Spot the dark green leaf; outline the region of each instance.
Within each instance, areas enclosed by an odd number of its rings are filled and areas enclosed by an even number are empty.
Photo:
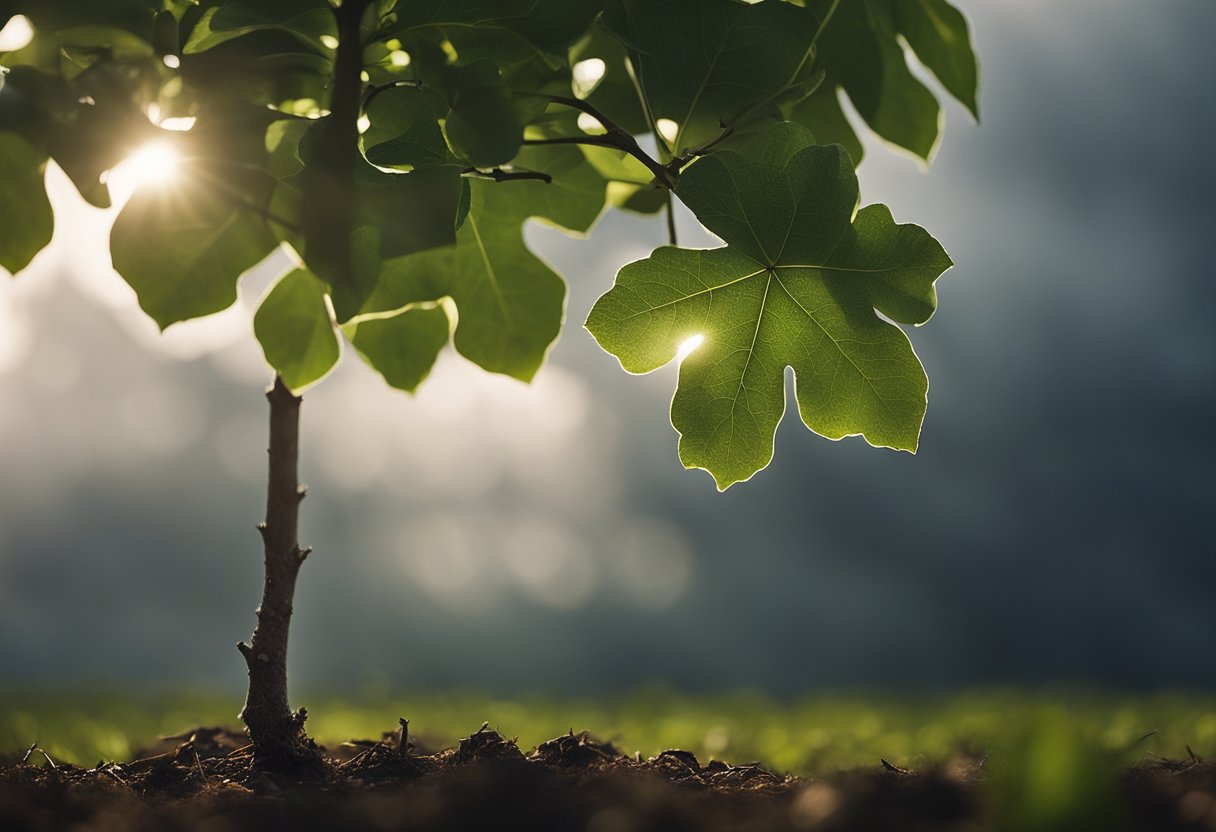
[[[838,146],[815,146],[808,131],[793,124],[777,124],[740,151],[724,151],[702,159],[683,172],[676,193],[727,246],[703,252],[666,247],[621,270],[614,288],[595,304],[586,327],[631,372],[648,372],[670,361],[685,341],[699,335],[704,342],[683,361],[671,419],[681,435],[680,456],[686,466],[707,468],[722,489],[751,476],[771,460],[774,432],[785,410],[784,369],[793,366],[797,381],[796,396],[802,420],[815,432],[833,439],[860,434],[872,445],[915,451],[926,402],[927,379],[904,333],[874,311],[901,322],[923,323],[936,305],[932,282],[951,265],[944,251],[922,228],[896,225],[884,206],[870,206],[851,220],[858,193],[853,166]]]
[[[977,88],[978,84],[977,62],[971,45],[968,25],[962,14],[945,0],[891,0],[897,29],[904,37],[921,62],[930,69],[950,94],[967,107],[972,114],[978,118]]]
[[[273,29],[282,29],[318,51],[330,51],[326,41],[337,36],[337,28],[332,6],[325,0],[237,0],[230,4],[206,10],[195,25],[183,49],[186,54],[201,53],[232,39],[258,31]]]
[[[439,304],[423,304],[410,307],[390,317],[373,318],[346,325],[343,329],[361,357],[380,374],[390,386],[411,392],[427,377],[441,349],[448,343],[450,332],[447,315]]]
[[[902,35],[925,65],[933,71],[953,95],[976,113],[976,66],[965,21],[958,11],[942,0],[844,0],[821,35],[822,63],[828,73],[826,88],[843,87],[860,115],[878,135],[928,160],[939,136],[940,111],[936,97],[910,72],[905,51],[898,38]],[[831,0],[813,0],[811,7],[823,16],[831,6]],[[818,131],[816,124],[804,122]]]
[[[141,306],[163,329],[173,323],[218,312],[235,302],[238,277],[267,256],[277,244],[262,218],[236,207],[207,187],[184,184],[170,188],[143,187],[135,193],[117,218],[111,234],[111,250],[114,267],[135,291]]]
[[[605,180],[584,161],[579,150],[569,147],[527,147],[519,156],[520,165],[552,174],[554,182],[520,181],[497,183],[480,180],[470,181],[471,203],[468,216],[457,234],[457,246],[387,262],[377,290],[363,311],[373,313],[398,309],[408,304],[450,296],[459,310],[455,341],[458,352],[486,369],[529,381],[541,365],[548,349],[560,331],[566,289],[560,277],[526,248],[521,227],[526,218],[536,217],[564,228],[580,232],[589,229],[604,205]]]
[[[864,147],[843,111],[837,96],[839,92],[835,84],[826,84],[810,96],[784,107],[787,119],[809,128],[819,144],[841,144],[848,152],[855,167],[861,163],[864,155]]]
[[[523,138],[523,122],[496,65],[489,60],[480,60],[464,66],[449,67],[445,73],[445,87],[450,107],[445,123],[447,138],[455,154],[476,167],[492,167],[510,162],[520,150]]]
[[[0,132],[0,266],[15,275],[27,266],[36,254],[50,242],[53,230],[53,216],[44,183],[46,156],[17,135],[7,132]]]
[[[370,123],[368,130],[363,134],[365,156],[371,163],[384,167],[398,167],[421,168],[437,166],[448,159],[447,148],[435,114],[425,94],[416,88],[397,87],[382,91],[372,98],[365,111]]]
[[[397,4],[398,23],[391,33],[432,32],[453,42],[459,51],[463,39],[479,34],[482,47],[490,45],[489,39],[493,38],[510,50],[506,55],[514,60],[519,57],[512,35],[540,51],[558,53],[583,34],[602,5],[602,0],[409,0]]]
[[[315,134],[326,125],[322,119],[303,126],[284,126],[267,135],[267,143],[273,145],[271,164],[274,169],[292,173],[279,180],[269,207],[275,218],[287,221],[290,226],[275,222],[275,231],[300,252],[311,269],[331,286],[335,312],[341,323],[358,313],[378,280],[382,260],[453,244],[456,238],[455,226],[463,184],[457,166],[447,165],[404,173],[388,173],[377,169],[358,156],[351,182],[353,203],[351,251],[353,259],[349,269],[329,268],[299,232],[305,225],[302,208],[304,190],[316,160]],[[321,226],[314,231],[313,241],[335,233],[334,229]]]
[[[157,55],[163,56],[170,55],[177,55],[180,47],[180,37],[178,19],[173,13],[167,10],[163,10],[156,15],[153,32],[152,44]]]
[[[811,41],[818,25],[815,14],[780,0],[768,0],[750,5],[730,0],[615,0],[604,13],[603,22],[632,51],[642,87],[655,117],[670,119],[679,126],[673,149],[679,156],[683,151],[706,144],[722,133],[722,123],[734,120],[759,103],[774,98],[800,83],[809,74]]]
[[[627,52],[622,43],[601,27],[596,26],[585,40],[579,43],[571,52],[571,60],[575,69],[585,61],[603,61],[603,75],[596,83],[590,94],[582,96],[617,125],[635,134],[642,134],[651,131],[636,89],[627,69]]]
[[[325,376],[336,364],[340,356],[340,342],[334,330],[325,300],[326,288],[323,282],[305,270],[296,269],[281,278],[263,299],[254,317],[254,332],[262,347],[266,360],[293,392],[297,392]]]
[[[55,32],[59,30],[98,26],[119,28],[141,36],[146,40],[150,39],[156,13],[164,6],[161,0],[75,0],[28,0],[21,4],[20,12],[30,20],[37,31]]]

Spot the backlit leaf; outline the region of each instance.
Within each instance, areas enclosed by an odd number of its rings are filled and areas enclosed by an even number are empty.
[[[187,54],[200,53],[233,39],[253,32],[271,29],[282,29],[318,51],[328,50],[323,39],[336,38],[337,28],[332,6],[325,0],[237,0],[227,5],[207,9],[195,25],[182,51]]]
[[[448,317],[439,304],[423,304],[410,307],[392,316],[367,319],[344,326],[344,330],[359,355],[384,378],[389,385],[412,393],[429,373],[439,353],[448,342],[450,335]]]
[[[781,0],[768,0],[750,5],[730,0],[614,0],[603,16],[604,24],[630,49],[641,84],[655,117],[675,121],[678,131],[673,144],[676,154],[712,141],[722,132],[722,123],[736,118],[753,106],[788,90],[809,74],[811,39],[819,24],[813,13]]]
[[[815,146],[808,131],[789,123],[772,126],[740,151],[718,152],[695,163],[682,174],[676,193],[727,246],[703,251],[665,247],[621,270],[613,289],[597,302],[586,323],[593,336],[631,372],[646,373],[670,361],[687,340],[700,336],[701,344],[682,361],[671,421],[681,434],[680,455],[686,467],[707,468],[722,489],[749,477],[771,461],[774,431],[785,410],[784,367],[794,368],[798,408],[806,426],[831,439],[860,434],[872,445],[915,451],[925,409],[927,384],[924,372],[904,333],[876,313],[904,323],[924,323],[936,307],[933,281],[951,265],[944,251],[921,227],[895,224],[885,206],[870,206],[852,217],[859,191],[851,162],[838,146]]]
[[[44,182],[45,176],[46,155],[37,150],[19,136],[8,132],[0,132],[0,266],[14,275],[26,267],[36,254],[50,242],[53,230],[53,217]]]
[[[240,208],[206,188],[192,188],[187,195],[176,188],[159,189],[151,186],[138,189],[116,219],[111,235],[111,250],[114,267],[135,291],[141,307],[162,329],[176,322],[217,312],[235,302],[237,281],[242,274],[267,256],[278,244],[260,216]]]
[[[828,74],[824,95],[838,86],[844,89],[860,115],[877,134],[927,160],[938,140],[940,112],[936,97],[911,73],[899,36],[903,37],[918,57],[938,77],[949,92],[976,114],[976,63],[964,17],[944,0],[843,0],[820,38],[821,61]],[[832,0],[813,0],[810,8],[825,16]],[[815,121],[798,119],[817,134],[826,133]]]
[[[264,297],[254,317],[254,331],[268,362],[293,392],[297,392],[325,376],[336,364],[340,356],[340,342],[335,332],[325,300],[326,286],[321,280],[303,269],[296,269],[281,278]]]

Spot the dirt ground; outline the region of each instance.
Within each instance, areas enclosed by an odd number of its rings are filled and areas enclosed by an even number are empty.
[[[526,752],[485,725],[452,748],[434,752],[400,742],[400,732],[327,750],[323,768],[290,776],[257,771],[244,736],[219,729],[202,729],[166,739],[131,763],[101,763],[90,769],[52,763],[35,747],[0,765],[0,831],[49,830],[242,832],[249,830],[564,830],[584,832],[679,832],[683,830],[977,830],[1012,828],[994,816],[983,761],[962,759],[924,771],[909,771],[886,764],[811,779],[779,775],[754,765],[703,764],[687,751],[670,750],[648,759],[631,758],[585,734],[567,734]],[[1125,771],[1120,780],[1120,828],[1140,830],[1216,830],[1216,767],[1195,757],[1184,762],[1144,764]],[[1083,831],[1091,827],[1081,818],[1059,827]]]

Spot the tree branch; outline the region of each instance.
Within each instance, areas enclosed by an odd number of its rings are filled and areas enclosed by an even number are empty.
[[[402,87],[408,87],[420,90],[430,89],[421,81],[412,79],[398,79],[393,81],[388,82],[378,85],[369,87],[366,91],[362,106],[364,112],[370,104],[373,98],[381,93],[391,89]]]
[[[538,180],[550,185],[553,176],[543,172],[522,170],[518,171],[505,171],[497,167],[485,171],[472,166],[464,169],[461,173],[481,178],[492,179],[496,182],[501,182],[519,180]]]
[[[616,124],[593,105],[583,100],[567,96],[547,95],[544,98],[553,103],[573,108],[592,116],[606,129],[607,133],[601,136],[581,136],[534,140],[525,140],[525,144],[584,144],[611,147],[627,153],[642,163],[655,177],[658,182],[670,190],[674,187],[673,177],[667,168],[644,151],[630,132]]]

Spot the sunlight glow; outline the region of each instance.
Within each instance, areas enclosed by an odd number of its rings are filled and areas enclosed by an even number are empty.
[[[663,138],[669,143],[673,143],[676,139],[679,133],[679,124],[672,120],[664,118],[659,118],[656,123],[656,127]]]
[[[400,49],[396,49],[390,53],[389,57],[391,65],[399,68],[409,66],[411,62],[411,58],[408,53]]]
[[[20,50],[29,44],[34,35],[34,31],[28,19],[22,15],[14,15],[0,30],[0,52],[8,52]]]
[[[577,98],[585,98],[592,92],[605,75],[607,65],[602,59],[592,58],[575,63],[572,69],[572,88]]]
[[[176,69],[180,68],[181,62],[179,56],[168,54],[163,56],[162,60],[165,66],[171,69]]]
[[[607,130],[600,121],[593,116],[587,113],[580,113],[577,118],[577,126],[584,132],[590,134],[605,134]]]
[[[369,128],[370,130],[371,123],[369,117],[365,114],[359,117],[357,124],[358,132],[361,134],[366,133]]]
[[[700,334],[696,334],[685,340],[679,347],[677,351],[676,358],[677,362],[681,363],[704,342],[704,336]]]
[[[170,182],[176,177],[179,163],[179,156],[173,148],[164,142],[154,141],[143,147],[121,164],[138,185],[162,186]]]
[[[157,125],[163,129],[181,132],[188,131],[193,128],[196,122],[196,118],[191,116],[184,116],[182,117],[168,117],[161,120]]]

